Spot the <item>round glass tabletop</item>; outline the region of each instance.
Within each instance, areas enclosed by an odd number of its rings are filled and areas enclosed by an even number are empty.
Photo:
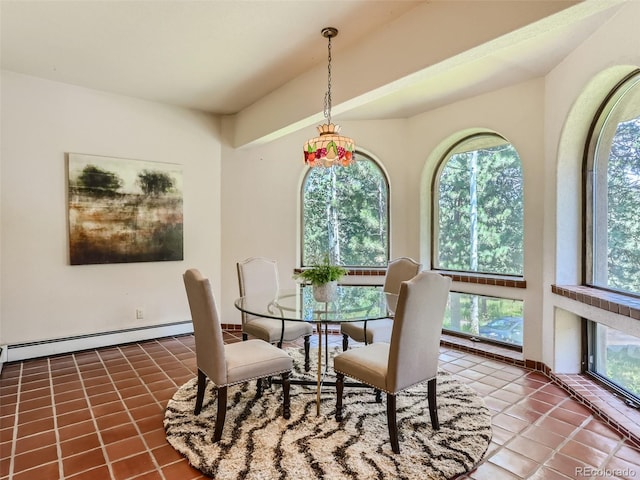
[[[237,299],[235,303],[236,308],[248,314],[263,317],[299,321],[305,321],[319,323],[335,323],[382,319],[393,316],[398,295],[385,292],[378,287],[370,286],[358,286],[346,285],[338,286],[335,300],[327,302],[319,302],[314,299],[312,286],[306,285],[300,285],[294,289],[278,291],[275,295],[265,293],[248,295]]]

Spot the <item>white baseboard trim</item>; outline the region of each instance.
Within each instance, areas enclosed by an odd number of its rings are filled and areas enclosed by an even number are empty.
[[[191,320],[159,325],[134,328],[122,330],[91,334],[10,345],[3,346],[2,354],[6,362],[11,362],[78,351],[103,347],[163,337],[193,333],[193,326]],[[0,361],[0,370],[2,365]]]

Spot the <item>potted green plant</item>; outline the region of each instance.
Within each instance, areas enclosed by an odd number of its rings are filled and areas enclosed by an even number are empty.
[[[337,291],[337,284],[340,279],[349,272],[346,269],[338,265],[331,264],[328,255],[325,255],[323,261],[308,268],[295,275],[295,279],[300,279],[313,286],[313,293],[316,301],[325,302],[331,301],[335,298]]]

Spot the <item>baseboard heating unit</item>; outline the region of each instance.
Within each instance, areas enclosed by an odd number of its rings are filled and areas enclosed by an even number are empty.
[[[139,327],[113,331],[96,333],[39,341],[21,343],[17,344],[3,345],[0,357],[0,371],[2,367],[2,360],[9,362],[17,361],[78,351],[164,337],[192,333],[193,327],[191,320]]]

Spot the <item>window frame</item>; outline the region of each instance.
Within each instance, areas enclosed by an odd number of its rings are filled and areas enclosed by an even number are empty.
[[[469,333],[461,330],[454,330],[443,326],[443,332],[448,335],[455,337],[464,338],[470,340],[474,343],[496,345],[508,350],[523,352],[524,338],[520,344],[496,339],[486,335]],[[481,297],[488,301],[505,301],[520,302],[522,307],[522,335],[524,336],[524,313],[525,303],[524,299],[510,298],[494,295],[496,294],[471,292],[451,289],[446,312],[450,321],[453,314],[452,310],[452,295],[465,295],[469,297],[477,297],[480,302]],[[486,322],[488,323],[506,316],[501,315]]]
[[[629,292],[596,284],[594,280],[594,231],[603,231],[602,226],[598,229],[598,225],[594,225],[598,218],[594,218],[594,182],[598,180],[595,176],[596,154],[598,147],[602,128],[608,116],[615,107],[619,99],[625,94],[627,90],[640,82],[640,69],[634,69],[614,85],[597,108],[588,130],[583,151],[582,192],[582,217],[583,221],[582,228],[582,285],[635,298],[640,298],[640,292]],[[603,260],[608,263],[608,253]],[[605,222],[604,232],[608,233]],[[602,178],[598,179],[602,183]]]
[[[598,342],[598,322],[583,318],[583,350],[582,371],[584,373],[618,395],[624,398],[625,403],[635,408],[640,408],[640,396],[633,393],[628,390],[611,378],[596,370],[596,355],[598,352],[597,346]],[[603,325],[607,328],[613,328],[606,325]]]

